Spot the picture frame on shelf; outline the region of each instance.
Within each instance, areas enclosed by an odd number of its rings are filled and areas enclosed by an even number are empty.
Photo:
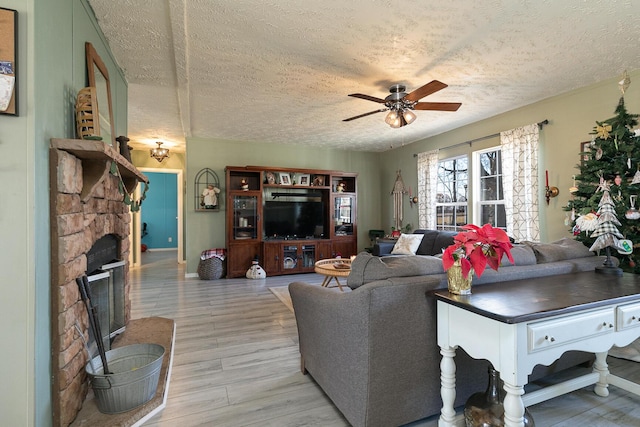
[[[325,184],[325,179],[324,175],[314,175],[313,178],[312,185],[315,186],[324,186]]]
[[[310,186],[310,175],[308,174],[301,174],[298,176],[298,180],[297,185],[302,186]]]
[[[265,182],[268,184],[275,184],[276,182],[276,178],[274,173],[269,171],[268,171],[266,172],[265,173]]]
[[[291,181],[289,173],[284,172],[280,172],[279,175],[280,185],[291,185]]]

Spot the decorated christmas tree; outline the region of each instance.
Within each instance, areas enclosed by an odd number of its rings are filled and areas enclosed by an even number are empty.
[[[592,139],[585,152],[581,153],[582,162],[577,166],[580,172],[575,177],[577,184],[571,190],[571,197],[567,209],[571,214],[573,233],[576,239],[583,242],[593,250],[607,249],[611,254],[620,260],[620,266],[626,271],[640,273],[640,213],[635,206],[636,197],[640,192],[640,132],[636,128],[638,124],[638,114],[628,114],[624,101],[624,93],[631,82],[626,72],[619,84],[622,94],[615,111],[615,116],[601,122],[596,121],[596,125],[591,133]]]

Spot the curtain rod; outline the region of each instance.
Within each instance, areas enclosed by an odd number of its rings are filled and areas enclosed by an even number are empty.
[[[467,144],[471,147],[472,143],[496,137],[500,135],[500,133],[493,133],[495,134],[488,135],[470,140],[463,142],[454,144],[446,147],[440,148],[441,149],[447,149],[456,147]],[[536,124],[541,128],[545,125],[549,124],[549,123],[548,119],[546,119]],[[413,154],[414,158],[418,156],[418,154]]]

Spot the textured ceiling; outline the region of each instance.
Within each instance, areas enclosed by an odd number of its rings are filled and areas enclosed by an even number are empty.
[[[152,147],[158,139],[171,149],[183,152],[186,137],[298,144],[331,148],[382,151],[428,137],[564,92],[640,68],[640,2],[636,0],[510,0],[392,0],[89,0],[113,53],[129,83],[129,135],[133,148]],[[463,103],[457,112],[416,111],[417,121],[397,130],[385,125],[383,112],[347,122],[341,120],[381,108],[377,103],[346,96],[356,92],[384,98],[391,84],[405,83],[408,92],[436,78],[450,86],[421,100]]]

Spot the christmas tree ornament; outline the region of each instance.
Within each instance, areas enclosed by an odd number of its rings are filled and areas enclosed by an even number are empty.
[[[627,219],[631,220],[635,220],[640,219],[640,211],[639,211],[635,208],[635,204],[637,197],[636,195],[631,195],[630,198],[630,209],[626,211],[625,216]]]
[[[599,138],[604,139],[608,139],[611,131],[612,131],[612,126],[609,124],[604,124],[596,122],[599,124],[595,127],[596,134]]]
[[[570,224],[570,220],[568,211],[567,213],[566,211],[565,216],[564,225],[567,226],[571,225]]]
[[[620,174],[616,174],[614,181],[615,185],[620,186],[622,182],[622,178],[621,178]]]
[[[618,83],[619,87],[621,91],[622,95],[624,95],[626,90],[630,85],[631,81],[628,73],[626,69],[623,73],[622,78]]]
[[[597,147],[595,156],[594,157],[596,160],[600,160],[602,158],[603,154],[603,150],[599,147]]]
[[[633,253],[633,245],[631,241],[627,239],[620,239],[617,244],[616,248],[619,254],[628,255]]]
[[[579,232],[583,231],[587,232],[596,230],[598,217],[595,213],[592,212],[585,215],[580,215],[576,220],[576,225],[580,231]]]
[[[631,185],[640,184],[640,170],[637,170],[631,182]]]
[[[576,186],[575,175],[573,175],[573,186],[569,188],[569,193],[575,193],[579,190],[578,189]]]

